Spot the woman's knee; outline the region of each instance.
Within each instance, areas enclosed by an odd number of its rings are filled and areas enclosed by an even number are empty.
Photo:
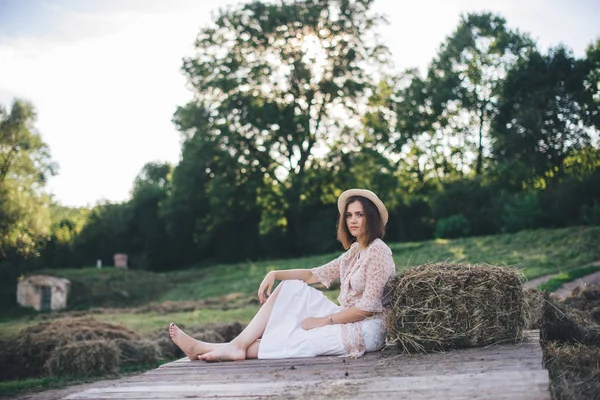
[[[267,303],[276,301],[277,298],[285,281],[283,283],[282,281],[268,298],[267,301]]]

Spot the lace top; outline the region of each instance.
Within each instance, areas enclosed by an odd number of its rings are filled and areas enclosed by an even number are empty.
[[[375,313],[371,318],[381,319],[384,327],[385,319],[384,313],[385,309],[382,303],[383,294],[385,285],[395,273],[395,266],[390,248],[380,239],[376,239],[366,248],[360,251],[360,245],[356,242],[344,253],[338,258],[323,266],[311,269],[312,274],[322,283],[328,287],[334,278],[340,278],[340,294],[337,300],[343,309],[354,306],[363,311]],[[361,357],[366,349],[361,328],[361,321],[342,325],[342,338],[346,349],[350,356]]]

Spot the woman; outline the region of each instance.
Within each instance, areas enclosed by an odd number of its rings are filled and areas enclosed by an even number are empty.
[[[382,347],[385,339],[385,320],[382,302],[384,287],[395,271],[390,248],[381,240],[388,218],[387,208],[373,192],[363,189],[352,189],[342,193],[338,200],[339,220],[337,237],[347,251],[338,258],[323,266],[311,269],[279,270],[269,272],[260,285],[257,296],[263,305],[244,331],[229,343],[209,343],[196,340],[188,336],[174,324],[170,324],[170,335],[173,341],[189,358],[210,361],[241,360],[249,358],[271,359],[333,355],[360,357],[367,351],[373,351]],[[307,285],[320,282],[328,287],[334,278],[341,278],[339,306],[330,301],[318,290]],[[272,294],[271,292],[275,280],[283,281]]]

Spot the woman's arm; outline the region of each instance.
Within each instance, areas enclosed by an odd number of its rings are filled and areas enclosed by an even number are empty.
[[[271,295],[271,291],[274,284],[275,280],[302,280],[309,284],[319,282],[309,269],[294,269],[292,270],[278,270],[270,271],[265,277],[259,287],[258,296],[261,304],[265,303],[267,298]]]
[[[269,272],[273,273],[276,280],[302,280],[308,284],[317,283],[317,279],[313,275],[310,269],[294,269],[290,270],[277,270]]]
[[[357,322],[369,317],[373,315],[374,313],[361,310],[354,306],[352,306],[339,312],[323,317],[313,317],[307,318],[302,321],[302,328],[306,330],[312,329],[332,324],[341,324]]]

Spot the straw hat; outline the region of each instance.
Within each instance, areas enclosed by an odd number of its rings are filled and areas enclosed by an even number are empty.
[[[377,208],[384,226],[387,224],[388,218],[388,212],[383,202],[379,199],[377,195],[371,191],[364,189],[349,189],[341,194],[338,199],[338,209],[341,215],[345,210],[345,206],[347,199],[354,196],[358,196],[363,197],[373,202],[373,203]]]

